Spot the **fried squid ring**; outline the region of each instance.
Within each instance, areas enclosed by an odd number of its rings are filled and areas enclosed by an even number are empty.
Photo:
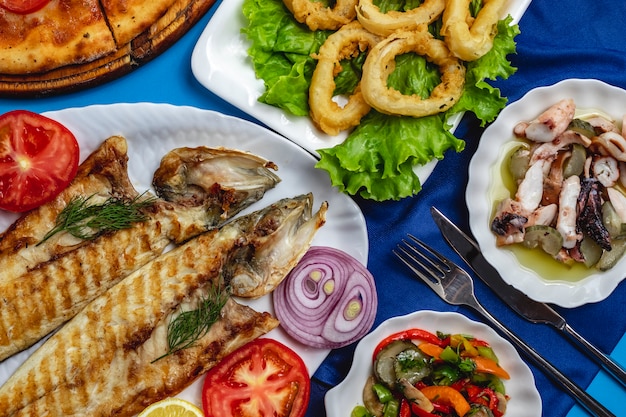
[[[336,135],[341,131],[349,128],[358,125],[362,117],[369,112],[371,108],[363,98],[359,83],[343,108],[333,100],[335,85],[335,77],[341,70],[340,62],[344,59],[354,57],[366,50],[370,50],[381,40],[378,36],[364,29],[357,20],[341,27],[338,31],[329,36],[315,57],[318,62],[313,74],[309,92],[309,99],[310,115],[313,121],[321,130],[330,135]]]
[[[359,0],[337,0],[333,8],[325,7],[323,3],[311,0],[283,0],[283,2],[298,22],[306,24],[310,30],[315,31],[319,29],[324,30],[337,30],[342,26],[352,21],[356,18],[356,6]]]
[[[383,36],[387,36],[398,29],[409,30],[415,29],[421,24],[429,24],[436,20],[442,13],[444,9],[446,0],[426,0],[419,6],[415,8],[404,12],[396,11],[381,12],[380,8],[373,3],[373,0],[360,0],[356,10],[357,18],[364,28],[372,32]]]
[[[364,64],[361,85],[364,98],[372,107],[382,113],[418,117],[426,116],[446,111],[458,101],[462,93],[465,80],[465,68],[461,61],[452,54],[443,41],[435,39],[423,26],[419,31],[401,31],[395,32],[373,48],[368,55]],[[387,85],[389,75],[395,70],[395,57],[408,52],[414,52],[424,57],[438,67],[441,75],[441,82],[432,91],[430,96],[424,99],[416,95],[405,95]]]
[[[443,13],[441,34],[444,38],[450,49],[456,56],[465,61],[472,61],[481,57],[491,50],[494,38],[497,33],[497,24],[505,0],[484,0],[482,8],[474,20],[470,15],[469,7],[471,0],[447,0],[446,8]]]

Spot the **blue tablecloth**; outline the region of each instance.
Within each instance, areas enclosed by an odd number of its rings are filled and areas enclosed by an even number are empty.
[[[626,3],[621,0],[574,0],[562,2],[534,0],[519,23],[522,33],[518,37],[517,54],[511,58],[518,71],[509,80],[495,83],[510,101],[517,100],[530,89],[568,78],[595,78],[626,89],[626,30],[623,20],[626,15]],[[426,287],[408,276],[407,271],[392,258],[391,249],[409,230],[454,260],[462,262],[443,241],[429,214],[430,205],[437,206],[465,230],[469,230],[464,196],[468,165],[483,130],[472,117],[466,116],[456,132],[468,144],[461,154],[449,153],[438,165],[418,196],[403,201],[378,203],[356,199],[365,216],[370,239],[369,267],[377,281],[380,303],[375,325],[390,317],[408,313],[418,309],[456,310],[474,319],[481,320],[472,311],[462,308],[453,308],[443,302]],[[253,119],[205,89],[194,79],[190,67],[192,50],[206,24],[219,3],[177,43],[157,58],[122,78],[82,92],[34,100],[0,99],[0,112],[21,108],[44,111],[98,104],[125,102],[163,102],[215,110],[248,119]],[[477,293],[480,300],[524,339],[582,387],[589,387],[619,416],[625,416],[626,390],[616,387],[598,367],[557,332],[547,326],[530,324],[514,314],[479,283]],[[572,309],[559,309],[571,325],[605,352],[612,352],[626,331],[626,321],[623,314],[626,297],[626,285],[622,284],[604,301]],[[323,396],[326,391],[344,378],[351,364],[354,345],[331,352],[313,377],[312,398],[307,416],[324,416]],[[556,386],[539,370],[531,366],[543,401],[544,417],[585,416],[583,411],[572,409],[574,401]],[[614,354],[625,365],[626,339]]]

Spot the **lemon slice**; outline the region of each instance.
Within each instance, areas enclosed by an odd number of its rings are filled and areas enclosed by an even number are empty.
[[[184,400],[176,398],[167,398],[149,406],[140,413],[137,417],[204,417],[203,413],[196,405]]]

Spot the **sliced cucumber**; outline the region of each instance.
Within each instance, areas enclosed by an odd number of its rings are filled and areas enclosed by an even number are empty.
[[[604,250],[592,239],[588,237],[584,237],[580,244],[580,251],[582,254],[584,259],[584,263],[587,268],[590,268],[597,264],[601,257]]]
[[[621,218],[618,214],[613,205],[610,201],[606,201],[602,206],[602,213],[603,221],[604,225],[607,229],[611,238],[616,239],[626,237],[626,223],[623,223]]]
[[[430,363],[430,358],[423,353],[423,352],[416,347],[404,350],[397,355],[394,367],[396,377],[396,381],[402,379],[406,379],[409,383],[414,384],[430,374],[431,370]]]
[[[616,239],[612,241],[612,249],[609,251],[604,251],[600,259],[596,265],[599,270],[604,271],[611,269],[622,257],[626,251],[626,239]]]
[[[416,345],[409,341],[393,341],[388,345],[378,354],[374,364],[374,372],[377,379],[390,388],[395,389],[398,380],[403,378],[414,384],[431,373],[430,358],[420,351]]]
[[[394,388],[396,383],[395,364],[396,356],[401,352],[407,349],[416,348],[416,347],[411,341],[394,341],[389,344],[379,352],[374,363],[374,371],[375,375],[379,381],[391,388]]]
[[[585,136],[589,138],[596,136],[595,128],[587,121],[581,119],[575,118],[570,123],[568,127],[569,130],[572,130]]]
[[[508,168],[514,180],[520,180],[524,178],[530,164],[530,152],[528,146],[521,145],[512,153],[509,160]]]
[[[556,256],[563,246],[563,239],[560,233],[553,227],[542,225],[534,225],[526,228],[523,244],[527,247],[533,249],[539,247],[552,256]]]
[[[563,177],[568,178],[573,175],[579,176],[583,172],[587,156],[586,150],[583,145],[577,144],[573,144],[571,150],[571,154],[569,158],[565,161],[563,168]]]

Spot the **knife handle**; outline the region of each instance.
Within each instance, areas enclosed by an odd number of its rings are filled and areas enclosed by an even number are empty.
[[[542,369],[546,375],[558,383],[578,401],[580,405],[588,411],[592,415],[596,417],[615,417],[615,415],[594,398],[572,381],[515,334],[477,302],[472,307],[487,319],[504,334],[527,356],[534,361],[536,365]]]
[[[613,377],[622,384],[622,386],[626,387],[626,371],[621,367],[607,355],[602,352],[578,333],[566,323],[561,329],[566,334],[569,336],[581,346],[586,349],[590,356],[594,359]]]

